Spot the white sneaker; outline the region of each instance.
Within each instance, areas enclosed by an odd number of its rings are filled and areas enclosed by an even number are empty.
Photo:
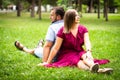
[[[113,69],[111,68],[102,68],[104,69],[100,69],[99,68],[98,73],[108,74],[112,74],[113,73]]]

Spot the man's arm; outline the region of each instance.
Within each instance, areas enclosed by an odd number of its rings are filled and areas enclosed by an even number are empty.
[[[49,41],[46,41],[43,47],[43,57],[42,61],[45,62],[47,62],[50,51],[52,46],[53,46],[53,42]]]
[[[50,52],[50,54],[47,61],[47,64],[50,64],[51,63],[53,58],[54,58],[61,46],[63,41],[63,39],[59,37],[57,37],[54,45]]]

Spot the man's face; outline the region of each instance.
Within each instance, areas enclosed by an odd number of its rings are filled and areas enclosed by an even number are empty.
[[[51,10],[50,14],[50,18],[51,22],[57,21],[57,15],[55,14],[55,10]]]

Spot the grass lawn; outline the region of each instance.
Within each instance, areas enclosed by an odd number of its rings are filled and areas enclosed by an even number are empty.
[[[0,80],[119,80],[120,76],[120,58],[120,14],[109,14],[109,20],[110,21],[106,22],[101,14],[101,19],[97,19],[97,14],[83,14],[83,16],[80,21],[80,23],[84,25],[88,28],[90,36],[92,47],[93,56],[98,59],[109,59],[110,63],[103,65],[100,66],[103,67],[110,67],[114,69],[114,73],[110,75],[98,74],[92,73],[88,71],[80,70],[77,68],[63,67],[65,68],[50,68],[38,67],[37,64],[41,62],[41,59],[39,59],[31,55],[27,54],[24,52],[20,51],[15,48],[14,43],[17,39],[29,48],[33,48],[36,47],[37,43],[38,43],[39,39],[44,39],[49,25],[50,24],[49,15],[48,13],[43,13],[42,16],[42,20],[38,20],[38,18],[30,18],[28,13],[23,13],[21,17],[16,17],[16,13],[8,13],[6,14],[0,13]]]

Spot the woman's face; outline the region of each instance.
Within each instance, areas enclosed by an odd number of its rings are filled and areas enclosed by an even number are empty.
[[[79,16],[78,12],[75,12],[76,16],[75,17],[75,23],[79,23],[80,16]]]

